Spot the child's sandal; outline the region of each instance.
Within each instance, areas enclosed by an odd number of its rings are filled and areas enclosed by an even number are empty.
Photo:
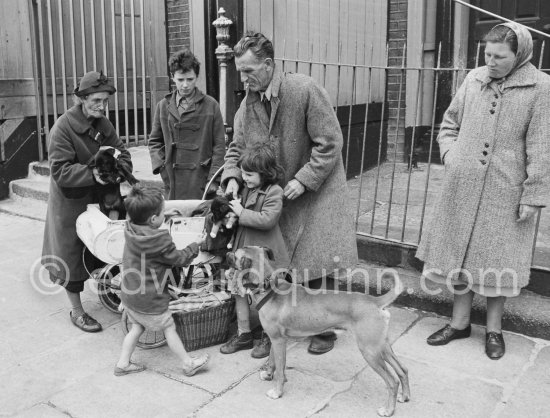
[[[146,368],[145,366],[130,362],[128,366],[124,368],[122,368],[115,366],[114,373],[115,376],[123,376],[128,374],[137,373],[144,371]]]
[[[199,362],[192,367],[188,369],[183,368],[183,374],[188,377],[190,377],[194,375],[201,369],[206,366],[209,360],[209,355],[205,354],[203,358],[193,358],[193,361],[197,361]]]

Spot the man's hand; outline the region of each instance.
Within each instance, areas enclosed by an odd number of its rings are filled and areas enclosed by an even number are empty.
[[[296,199],[300,196],[305,192],[305,188],[303,184],[301,184],[298,180],[294,179],[293,179],[288,182],[288,183],[284,189],[284,195],[287,199],[292,200]]]
[[[234,200],[238,199],[239,184],[236,179],[232,178],[228,180],[225,192],[225,194],[231,194]]]
[[[516,222],[524,222],[530,219],[537,214],[541,207],[535,206],[520,204],[518,214],[519,216]]]
[[[98,184],[105,185],[108,183],[106,182],[104,182],[100,177],[97,168],[94,167],[92,170],[93,175],[95,180]]]
[[[239,199],[234,199],[236,200],[232,200],[229,204],[233,212],[239,217],[244,209]]]

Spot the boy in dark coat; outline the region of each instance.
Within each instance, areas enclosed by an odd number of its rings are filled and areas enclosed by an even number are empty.
[[[202,199],[206,184],[223,164],[225,152],[225,137],[224,124],[219,105],[216,100],[200,91],[196,86],[200,68],[200,64],[192,52],[186,49],[173,55],[169,61],[169,67],[176,90],[168,95],[158,103],[148,144],[152,163],[153,174],[160,174],[165,186],[165,198],[172,200]],[[213,182],[207,193],[212,199],[219,185]]]

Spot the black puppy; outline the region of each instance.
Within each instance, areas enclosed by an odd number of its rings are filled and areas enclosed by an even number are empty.
[[[111,219],[115,220],[120,219],[125,219],[126,213],[120,189],[120,183],[126,180],[131,186],[139,182],[132,174],[129,168],[125,164],[121,164],[117,157],[121,152],[113,147],[101,147],[95,156],[91,166],[97,169],[98,175],[101,180],[107,184],[96,186],[97,197],[101,211]]]
[[[216,250],[226,250],[232,248],[232,239],[237,226],[237,217],[232,211],[229,205],[229,198],[226,196],[216,196],[213,200],[205,201],[193,211],[192,216],[205,216],[205,229],[207,234],[206,241],[203,247],[204,250],[212,252]]]

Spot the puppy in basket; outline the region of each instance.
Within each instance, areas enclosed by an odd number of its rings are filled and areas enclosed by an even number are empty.
[[[100,183],[96,188],[97,197],[99,204],[100,210],[111,219],[116,220],[126,218],[126,210],[124,206],[123,199],[120,189],[120,182],[127,181],[131,186],[139,182],[133,175],[128,166],[118,159],[121,151],[109,146],[102,146],[94,157],[91,166],[99,179]]]

